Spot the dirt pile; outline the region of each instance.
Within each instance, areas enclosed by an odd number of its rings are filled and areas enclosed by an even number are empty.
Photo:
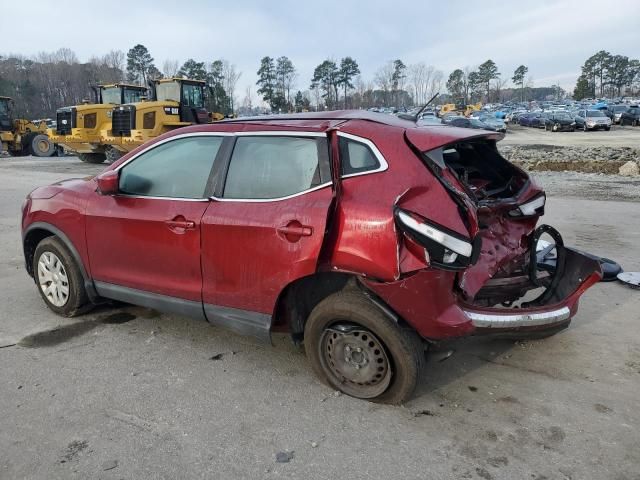
[[[572,171],[588,173],[595,173],[618,174],[621,167],[629,162],[640,163],[640,149],[629,147],[601,146],[596,147],[588,146],[562,146],[533,144],[535,145],[499,145],[499,149],[503,155],[512,162],[530,171]]]

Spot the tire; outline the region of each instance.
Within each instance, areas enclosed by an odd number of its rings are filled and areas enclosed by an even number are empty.
[[[44,134],[36,134],[32,139],[29,146],[31,154],[38,157],[49,157],[53,155],[55,151],[55,147],[54,143],[50,140],[48,136]]]
[[[544,130],[547,131],[548,130],[547,127],[546,122],[544,125]]]
[[[33,132],[29,132],[22,136],[21,141],[22,148],[19,154],[14,156],[22,156],[31,155],[31,147],[33,140],[37,135],[37,134]]]
[[[610,131],[611,129],[611,127],[605,127],[604,130],[606,131]]]
[[[105,155],[107,163],[112,163],[116,161],[120,158],[121,158],[123,154],[119,151],[116,149],[112,147],[108,147],[105,151]]]
[[[583,131],[586,132],[588,131],[588,129],[586,124],[587,123],[583,124]]]
[[[304,335],[305,350],[314,372],[323,383],[350,396],[381,403],[400,404],[411,398],[424,367],[425,355],[421,339],[414,330],[398,326],[363,294],[357,291],[343,291],[331,295],[318,304],[311,313],[305,326]],[[355,345],[351,351],[362,352],[355,346],[363,344],[363,353],[349,353],[350,344]],[[339,373],[342,366],[344,372],[352,372],[354,376],[350,379]],[[338,356],[332,357],[331,344],[334,352],[341,351]],[[361,373],[357,363],[360,359],[363,363]],[[351,329],[345,333],[335,330],[343,328]],[[369,383],[357,383],[357,380],[369,380]],[[332,360],[340,361],[340,365],[334,365]],[[352,355],[351,361],[346,358]]]
[[[34,279],[37,288],[46,305],[53,311],[59,315],[67,317],[73,317],[85,312],[88,305],[88,298],[84,286],[84,280],[80,269],[72,255],[60,239],[54,235],[42,240],[36,248],[33,259],[33,267]],[[56,287],[51,290],[47,291],[51,286]],[[47,283],[48,278],[52,279]]]
[[[95,164],[99,164],[103,163],[106,159],[106,155],[103,153],[78,153],[78,157],[82,162],[86,163]]]

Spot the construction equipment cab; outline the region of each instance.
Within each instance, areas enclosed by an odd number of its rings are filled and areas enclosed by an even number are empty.
[[[171,130],[189,125],[210,123],[213,117],[205,109],[205,81],[177,78],[155,79],[150,83],[152,100],[129,104],[124,104],[113,108],[111,130],[103,132],[102,142],[109,145],[123,153],[128,152],[148,141]]]
[[[63,145],[65,149],[78,155],[81,160],[88,163],[102,163],[106,159],[113,161],[120,157],[119,152],[106,145],[102,145],[100,141],[100,131],[111,128],[111,111],[114,105],[138,102],[146,95],[147,88],[143,86],[119,83],[115,84],[108,84],[92,87],[94,91],[94,103],[86,102],[80,105],[65,107],[58,109],[56,115],[57,126],[48,133],[56,143]]]
[[[0,96],[0,152],[5,151],[13,156],[32,155],[43,157],[48,157],[54,154],[56,150],[54,143],[48,137],[46,133],[47,127],[45,122],[35,123],[25,119],[13,119],[13,111],[14,101],[9,97]]]

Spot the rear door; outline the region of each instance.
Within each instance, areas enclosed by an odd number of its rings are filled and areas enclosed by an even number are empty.
[[[315,272],[325,233],[327,216],[333,196],[332,192],[327,137],[322,133],[256,133],[238,134],[215,197],[202,218],[202,246],[203,300],[208,321],[245,333],[268,338],[272,314],[279,294],[290,282]]]

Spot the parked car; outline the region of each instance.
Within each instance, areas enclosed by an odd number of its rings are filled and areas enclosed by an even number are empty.
[[[612,124],[619,124],[622,113],[627,111],[629,105],[610,105],[606,112],[607,116],[612,120]]]
[[[602,129],[609,131],[611,127],[611,121],[602,110],[590,110],[580,110],[577,117],[575,117],[576,126],[583,129],[584,131]]]
[[[436,125],[442,125],[443,123],[440,118],[434,115],[424,115],[418,120],[418,124],[419,126]]]
[[[544,125],[544,129],[547,130],[556,132],[557,131],[575,131],[576,127],[576,123],[574,118],[567,112],[559,112],[557,113],[550,114],[545,118]]]
[[[503,120],[492,115],[483,115],[477,119],[483,122],[487,129],[503,133],[506,133],[507,129],[505,122]]]
[[[629,125],[636,126],[640,125],[640,106],[630,106],[626,111],[621,113],[620,122],[621,125]]]
[[[519,121],[520,125],[525,126],[540,128],[544,128],[544,114],[541,112],[537,112],[535,113],[531,113],[520,117]]]
[[[55,313],[72,318],[106,298],[197,318],[268,341],[272,331],[289,332],[295,342],[303,342],[312,368],[324,383],[351,396],[381,402],[398,403],[410,398],[423,367],[426,342],[477,334],[551,335],[567,327],[577,311],[579,296],[602,276],[598,262],[562,244],[560,234],[546,225],[535,228],[546,204],[544,192],[523,170],[504,159],[495,147],[499,134],[452,128],[418,128],[415,123],[388,115],[355,111],[242,118],[183,128],[164,134],[121,158],[95,177],[76,178],[35,189],[27,196],[22,209],[22,236],[26,268],[45,304]],[[555,269],[538,268],[537,255],[541,234],[552,235],[559,260]]]

